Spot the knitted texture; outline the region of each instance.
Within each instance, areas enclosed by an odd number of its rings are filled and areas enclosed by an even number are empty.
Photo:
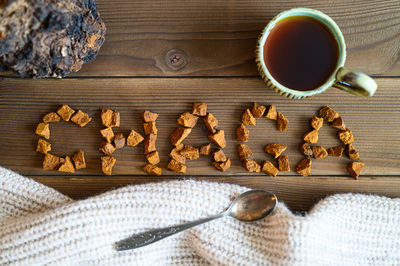
[[[85,200],[75,201],[52,189],[0,167],[0,265],[35,265],[39,264],[60,265],[242,265],[400,265],[400,200],[368,195],[350,194],[335,195],[322,200],[306,216],[295,216],[283,203],[279,203],[275,211],[267,218],[251,223],[239,222],[229,216],[194,228],[139,249],[121,252],[114,251],[114,243],[133,234],[156,228],[169,226],[219,213],[227,208],[234,197],[249,189],[235,185],[193,181],[176,181],[130,186],[111,191]]]

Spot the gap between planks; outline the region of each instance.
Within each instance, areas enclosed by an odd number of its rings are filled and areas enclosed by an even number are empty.
[[[390,197],[400,197],[400,178],[395,178],[386,176],[378,177],[360,177],[358,181],[347,177],[334,176],[328,177],[312,176],[314,177],[288,176],[269,177],[267,176],[212,176],[169,176],[165,177],[143,176],[66,176],[36,176],[29,176],[37,181],[53,188],[74,199],[82,199],[112,190],[126,185],[179,180],[196,180],[220,182],[236,184],[255,189],[264,189],[274,192],[280,200],[289,206],[292,211],[308,211],[317,202],[327,196],[338,193],[360,193],[375,194]]]

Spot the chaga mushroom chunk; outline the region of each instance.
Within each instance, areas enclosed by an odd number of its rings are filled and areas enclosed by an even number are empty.
[[[199,118],[199,117],[196,116],[188,112],[185,112],[181,114],[177,121],[177,123],[183,126],[184,127],[193,128],[196,124]]]
[[[0,7],[0,66],[17,73],[23,77],[63,77],[69,73],[79,71],[83,64],[93,60],[104,42],[106,27],[99,16],[96,3],[92,1],[73,0],[69,1],[51,1],[32,0],[28,1],[8,1],[3,8]]]
[[[237,128],[237,141],[244,142],[248,142],[250,131],[242,124],[238,127]]]
[[[151,112],[147,110],[142,112],[142,119],[146,122],[155,122],[157,119],[159,115],[159,114]]]
[[[129,146],[136,146],[144,140],[143,136],[142,136],[137,132],[135,130],[131,130],[131,131],[127,138],[126,145]]]
[[[157,151],[156,151],[146,154],[146,158],[147,160],[150,164],[155,165],[159,163],[160,162],[159,155]]]
[[[162,170],[161,168],[151,164],[146,164],[143,168],[144,171],[151,175],[160,176],[162,174]]]
[[[80,110],[79,110],[69,119],[73,122],[81,127],[83,127],[87,124],[93,119],[91,118],[90,118],[88,114]]]
[[[203,144],[200,148],[199,153],[201,155],[209,155],[210,153],[211,148],[211,144],[209,143],[204,145]]]
[[[120,125],[120,113],[106,108],[103,108],[101,114],[101,116],[102,124],[107,127],[119,127]]]
[[[112,173],[112,170],[116,162],[116,159],[112,156],[105,156],[101,157],[102,166],[102,170],[104,174],[109,175],[113,174]]]
[[[217,132],[213,134],[208,135],[208,138],[216,145],[221,148],[225,148],[226,146],[226,142],[225,137],[224,130],[217,130]]]
[[[72,159],[74,163],[75,167],[76,170],[86,168],[86,164],[84,155],[84,151],[81,150],[75,154]]]
[[[187,159],[192,160],[198,159],[199,157],[199,149],[186,145],[185,144],[184,148],[179,151],[179,153]]]

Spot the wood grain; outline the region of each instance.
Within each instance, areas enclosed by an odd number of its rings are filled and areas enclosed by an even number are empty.
[[[270,20],[280,12],[295,7],[307,7],[321,10],[334,19],[342,30],[347,44],[347,59],[346,66],[379,76],[387,75],[391,76],[400,75],[400,14],[400,2],[396,0],[383,0],[351,1],[345,0],[321,1],[292,0],[288,1],[268,0],[220,1],[208,0],[200,1],[158,0],[146,1],[98,0],[99,12],[107,27],[106,40],[95,61],[84,66],[75,76],[253,76],[258,75],[254,61],[254,51],[258,35]]]
[[[400,14],[400,2],[396,0],[374,1],[376,0],[360,1],[336,0],[331,2],[298,0],[283,1],[273,0],[266,1],[256,0],[234,1],[181,1],[177,0],[165,1],[146,1],[98,0],[101,15],[107,26],[106,40],[96,60],[92,63],[85,65],[77,76],[253,76],[258,75],[254,61],[254,51],[258,35],[268,22],[279,12],[295,7],[308,7],[323,11],[335,20],[344,34],[348,53],[346,66],[375,75],[400,75]]]
[[[328,195],[339,193],[362,193],[375,194],[390,197],[400,197],[400,178],[387,177],[383,176],[378,178],[374,177],[362,177],[358,180],[353,180],[343,177],[331,176],[333,177],[298,177],[280,176],[275,178],[262,176],[244,176],[207,176],[187,177],[184,179],[206,180],[211,181],[233,183],[256,189],[264,189],[275,192],[279,199],[286,204],[294,211],[303,211],[308,210],[317,202]],[[140,184],[150,182],[158,182],[177,179],[175,177],[161,178],[145,176],[113,176],[112,178],[101,176],[81,176],[77,177],[43,176],[32,176],[35,180],[51,187],[75,199],[82,199],[120,187],[131,184]]]
[[[102,154],[98,149],[102,139],[98,132],[101,128],[99,113],[101,108],[108,107],[121,112],[121,127],[114,131],[127,134],[131,128],[143,133],[140,111],[149,109],[160,114],[157,124],[159,131],[157,148],[161,156],[161,166],[166,167],[171,146],[168,137],[176,126],[176,120],[180,113],[191,110],[192,103],[198,101],[208,102],[209,109],[220,121],[220,128],[225,130],[227,141],[226,154],[232,158],[233,166],[224,174],[211,167],[211,157],[203,157],[195,161],[188,162],[188,175],[249,175],[241,166],[236,153],[236,127],[240,123],[241,113],[255,101],[261,104],[277,104],[277,108],[287,116],[290,122],[288,131],[283,133],[276,130],[274,122],[265,118],[259,119],[257,127],[251,127],[251,135],[249,145],[258,161],[275,160],[264,152],[263,147],[269,143],[280,143],[288,145],[288,152],[292,170],[302,157],[297,147],[302,143],[301,136],[310,129],[309,120],[322,105],[330,105],[340,113],[355,136],[354,144],[361,154],[362,161],[367,163],[363,175],[391,175],[400,177],[400,98],[399,81],[391,78],[378,79],[379,89],[374,97],[364,98],[352,96],[333,88],[322,94],[311,99],[298,101],[287,99],[266,88],[264,83],[258,78],[207,78],[177,79],[173,78],[159,79],[83,79],[41,80],[11,79],[7,78],[0,81],[0,123],[2,130],[0,152],[0,165],[10,168],[20,173],[29,175],[58,174],[54,172],[46,172],[41,169],[42,155],[35,152],[35,147],[38,137],[34,133],[36,125],[47,112],[54,111],[62,104],[69,104],[72,108],[85,110],[95,119],[83,129],[71,123],[60,122],[51,126],[53,153],[61,156],[70,155],[82,148],[87,155],[88,169],[77,171],[77,175],[101,175],[99,159]],[[143,175],[141,168],[145,163],[142,144],[136,148],[128,147],[116,152],[117,163],[114,169],[115,175]],[[346,169],[347,158],[329,158],[313,161],[312,174],[327,176],[348,176]],[[197,146],[208,142],[206,129],[201,121],[185,143]],[[339,144],[335,130],[326,125],[321,130],[319,144],[328,147]],[[165,176],[175,174],[164,169]],[[288,175],[296,175],[292,171]]]

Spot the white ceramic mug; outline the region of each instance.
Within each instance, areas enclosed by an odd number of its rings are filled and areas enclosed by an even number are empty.
[[[376,82],[370,77],[363,73],[349,69],[344,67],[346,56],[346,48],[343,35],[338,26],[329,16],[317,10],[305,8],[297,8],[285,11],[279,14],[269,22],[263,31],[258,40],[256,51],[256,61],[260,74],[269,87],[282,95],[286,96],[293,99],[298,99],[307,98],[322,93],[330,87],[335,87],[356,95],[363,96],[372,96],[375,92],[377,88]],[[339,52],[336,67],[324,84],[312,90],[302,91],[289,88],[279,83],[271,74],[266,66],[264,59],[264,47],[270,32],[281,20],[296,16],[307,16],[316,19],[325,25],[330,30],[338,44]]]

